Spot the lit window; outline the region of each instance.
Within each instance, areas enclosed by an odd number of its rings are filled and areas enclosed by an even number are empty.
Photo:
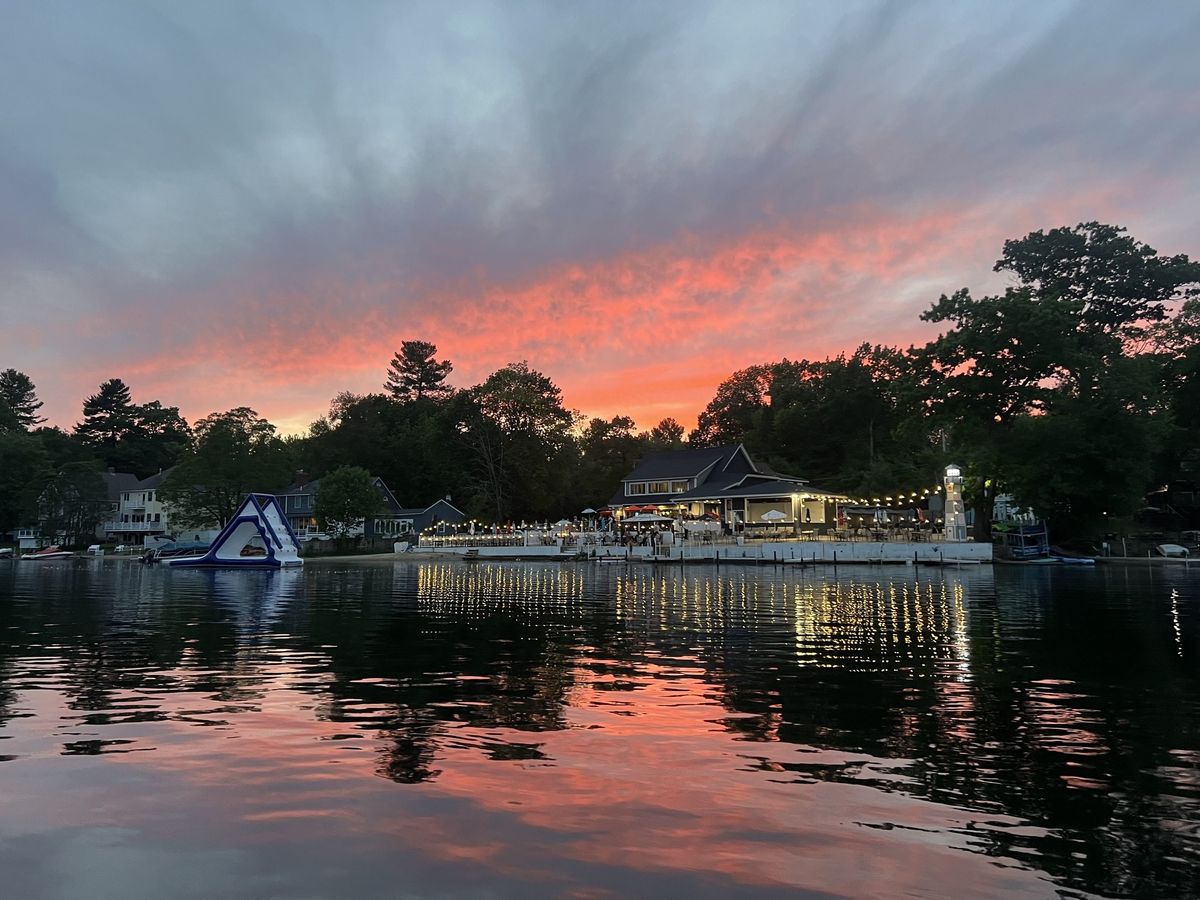
[[[634,495],[642,495],[647,493],[647,483],[631,483],[627,485],[626,494],[631,496]]]
[[[685,493],[689,488],[689,481],[673,481],[671,484],[671,493]]]

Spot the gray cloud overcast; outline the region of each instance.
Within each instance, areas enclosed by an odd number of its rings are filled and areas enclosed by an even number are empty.
[[[914,217],[951,207],[1053,210],[1062,195],[1133,196],[1126,221],[1168,251],[1198,251],[1194,150],[1200,138],[1200,5],[1123,3],[577,4],[170,3],[97,0],[80,3],[9,2],[0,39],[0,325],[46,323],[72,313],[140,317],[161,343],[184,342],[170,322],[199,327],[245,302],[223,288],[251,276],[303,294],[313,309],[337,302],[348,316],[382,311],[371,282],[412,286],[411,296],[473,279],[481,285],[525,278],[555,264],[595,262],[691,236],[703,246],[764,229],[814,232],[888,212]],[[55,359],[118,359],[145,340],[128,326],[81,346],[8,347],[4,365],[46,366]],[[315,280],[348,286],[335,297],[313,290]],[[180,310],[180,297],[207,299]]]

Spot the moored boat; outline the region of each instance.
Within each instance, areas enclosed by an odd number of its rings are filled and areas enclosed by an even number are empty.
[[[30,553],[22,554],[20,558],[23,560],[42,560],[70,558],[75,554],[71,551],[62,550],[59,546],[55,545],[41,550]]]

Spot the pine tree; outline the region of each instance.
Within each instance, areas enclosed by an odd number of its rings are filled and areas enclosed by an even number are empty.
[[[401,350],[395,354],[389,366],[385,388],[393,398],[405,402],[423,398],[444,399],[452,394],[453,389],[444,383],[453,368],[448,360],[439,361],[434,358],[437,351],[436,344],[424,341],[414,340],[402,342]]]
[[[36,413],[44,405],[36,396],[34,384],[28,376],[14,369],[10,368],[0,373],[0,414],[0,420],[11,424],[21,429],[29,430],[44,422],[45,418]]]
[[[110,451],[133,430],[136,423],[136,409],[132,403],[129,387],[120,379],[110,379],[102,384],[98,393],[88,397],[83,404],[84,420],[75,426],[75,433],[84,444],[95,449]]]

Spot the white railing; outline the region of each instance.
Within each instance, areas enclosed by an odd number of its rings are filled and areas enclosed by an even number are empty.
[[[104,523],[104,531],[111,533],[123,532],[132,533],[166,532],[166,523],[162,522],[128,522],[110,521]]]

